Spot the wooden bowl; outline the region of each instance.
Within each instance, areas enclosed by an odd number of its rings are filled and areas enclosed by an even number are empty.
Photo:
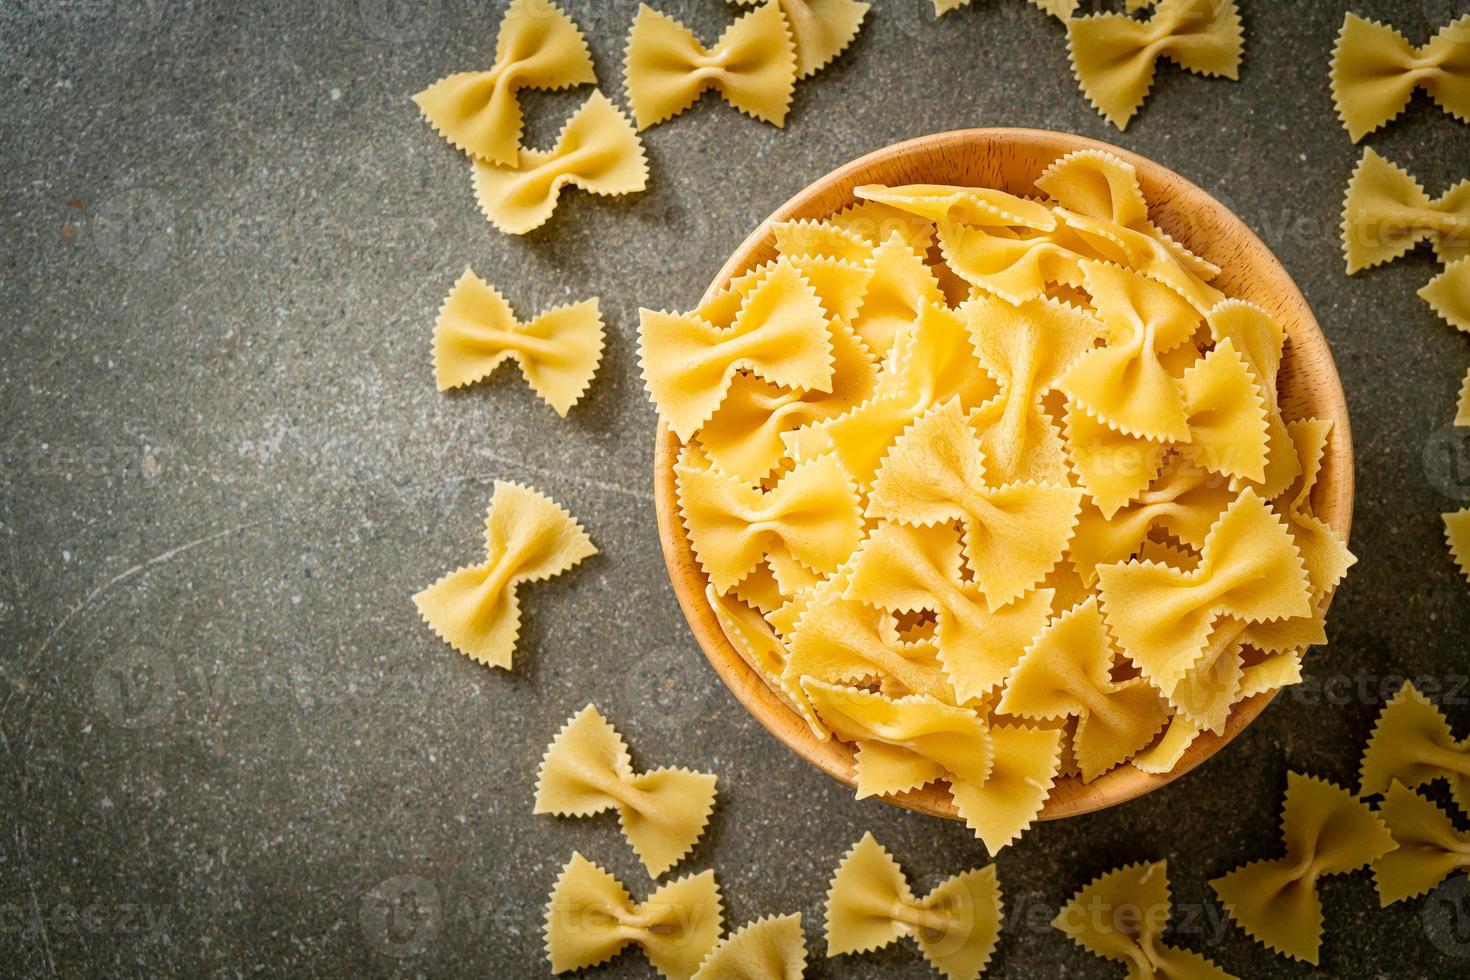
[[[1326,341],[1299,289],[1267,247],[1225,206],[1178,174],[1131,152],[1089,138],[1041,130],[996,128],[955,131],[922,137],[877,150],[824,176],[795,195],[751,233],[720,270],[704,295],[706,300],[725,288],[734,276],[776,257],[770,228],[775,221],[822,217],[854,202],[853,188],[865,184],[937,183],[995,187],[1017,194],[1035,194],[1034,180],[1055,158],[1082,148],[1111,152],[1135,166],[1154,221],[1174,238],[1223,269],[1213,283],[1229,296],[1250,300],[1281,321],[1288,336],[1279,386],[1283,413],[1287,420],[1312,417],[1334,421],[1314,497],[1316,512],[1346,540],[1352,519],[1354,474],[1352,442],[1344,393]],[[727,640],[705,596],[706,578],[695,560],[678,512],[673,468],[681,443],[666,427],[659,426],[654,465],[656,511],[663,552],[678,600],[698,643],[722,680],[760,723],[801,757],[850,786],[856,785],[852,750],[838,741],[821,742]],[[1169,774],[1153,775],[1124,764],[1086,784],[1076,777],[1059,778],[1041,816],[1049,820],[1089,812],[1136,798],[1190,771],[1220,750],[1268,705],[1276,692],[1267,692],[1236,704],[1223,734],[1201,733]],[[931,785],[883,800],[923,813],[956,819],[946,786]]]

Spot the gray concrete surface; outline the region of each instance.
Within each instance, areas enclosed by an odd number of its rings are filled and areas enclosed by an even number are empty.
[[[551,223],[525,239],[498,235],[474,209],[465,161],[419,120],[408,96],[445,73],[487,65],[502,4],[474,1],[0,0],[0,677],[0,973],[37,976],[542,976],[541,907],[558,868],[577,847],[644,894],[649,884],[610,818],[565,822],[530,814],[536,760],[560,722],[591,699],[625,732],[641,765],[687,764],[721,775],[719,812],[685,869],[717,868],[733,924],[767,912],[804,911],[816,977],[931,976],[911,946],[828,962],[819,948],[822,893],[837,856],[867,828],[896,852],[921,888],[987,856],[962,828],[861,801],[787,752],[744,714],[696,651],[675,604],[656,545],[649,488],[654,416],[636,375],[636,309],[688,307],[746,230],[807,181],[845,160],[903,137],[973,125],[1045,126],[1109,139],[1172,166],[1234,206],[1275,250],[1305,291],[1332,342],[1354,413],[1360,482],[1353,547],[1362,558],[1332,608],[1330,645],[1310,658],[1310,684],[1281,698],[1226,755],[1166,790],[1109,812],[1041,827],[998,859],[1011,916],[991,976],[1121,976],[1044,925],[1056,907],[1094,874],[1129,859],[1169,858],[1180,914],[1176,938],[1243,976],[1449,976],[1470,967],[1470,882],[1382,911],[1366,874],[1326,882],[1327,938],[1320,972],[1274,958],[1220,918],[1207,878],[1272,851],[1287,767],[1347,782],[1382,697],[1406,673],[1452,690],[1451,718],[1470,733],[1470,593],[1445,554],[1438,514],[1470,497],[1470,449],[1446,427],[1470,347],[1414,296],[1436,267],[1426,252],[1349,281],[1337,245],[1340,196],[1359,154],[1332,115],[1326,68],[1343,3],[1243,1],[1249,46],[1240,84],[1163,69],[1143,114],[1120,136],[1077,93],[1059,25],[1020,0],[980,0],[936,25],[926,0],[880,0],[855,48],[799,91],[785,131],[752,122],[714,98],[645,135],[653,173],[648,193],[621,202],[569,192]],[[489,672],[452,653],[419,624],[409,593],[478,552],[478,525],[494,478],[530,481],[581,516],[604,554],[530,594],[515,672]],[[607,354],[589,399],[562,422],[509,370],[460,395],[435,392],[428,361],[436,305],[467,264],[501,287],[521,312],[596,292],[610,324]],[[1437,190],[1470,173],[1470,130],[1424,99],[1370,142]],[[620,92],[622,43],[634,0],[567,2],[590,38],[605,90]],[[1420,41],[1464,0],[1356,0]],[[583,92],[525,97],[531,139],[546,143]],[[730,15],[717,0],[662,1],[711,38]],[[596,976],[646,976],[644,960],[627,955]]]

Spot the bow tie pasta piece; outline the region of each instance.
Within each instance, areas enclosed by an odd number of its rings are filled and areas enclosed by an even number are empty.
[[[991,602],[976,584],[961,578],[962,555],[959,536],[952,526],[913,528],[886,522],[873,531],[855,555],[846,597],[889,611],[910,612],[929,610],[935,614],[938,655],[958,699],[962,702],[981,697],[1001,683],[1045,624],[1050,612],[1052,592],[1040,588],[1005,604]]]
[[[955,782],[985,783],[990,774],[994,758],[988,725],[975,710],[946,704],[922,694],[898,699],[856,688],[819,681],[809,677],[800,682],[818,718],[837,738],[857,745],[857,798],[905,792],[942,777]]]
[[[724,635],[749,666],[764,678],[768,684],[791,708],[810,720],[810,713],[804,696],[794,682],[786,683],[788,656],[785,645],[766,618],[748,605],[729,594],[720,594],[711,586],[706,586],[705,596],[715,614]]]
[[[1257,394],[1265,405],[1267,428],[1267,449],[1264,479],[1257,482],[1256,489],[1266,499],[1275,499],[1301,474],[1300,465],[1291,436],[1284,421],[1279,401],[1278,384],[1286,333],[1277,321],[1260,308],[1240,300],[1228,299],[1206,312],[1211,338],[1217,346],[1229,340],[1249,366],[1257,388]]]
[[[518,589],[522,583],[540,581],[566,571],[598,552],[581,526],[568,512],[542,493],[513,483],[496,481],[485,522],[487,561],[451,572],[412,597],[423,619],[445,642],[479,663],[510,669],[520,622]]]
[[[1470,833],[1457,830],[1451,817],[1433,802],[1395,781],[1388,790],[1378,812],[1398,846],[1377,860],[1373,866],[1373,873],[1382,907],[1429,892],[1453,873],[1470,871]]]
[[[442,305],[434,330],[433,351],[437,386],[441,391],[481,381],[507,359],[515,360],[530,387],[563,418],[585,393],[600,362],[604,341],[604,329],[596,298],[547,310],[528,322],[519,321],[500,292],[470,270],[466,270]]]
[[[1113,154],[1095,150],[1077,150],[1053,162],[1035,182],[1036,187],[1068,212],[1086,218],[1111,223],[1135,235],[1144,235],[1170,251],[1179,263],[1204,280],[1213,279],[1220,271],[1219,267],[1192,253],[1155,225],[1149,217],[1148,206],[1133,166]]]
[[[1452,555],[1464,576],[1470,581],[1470,508],[1464,510],[1443,515],[1446,531],[1446,537]],[[1465,409],[1465,405],[1470,402],[1470,376],[1466,378],[1466,394],[1462,396],[1462,415],[1470,415]]]
[[[883,365],[874,395],[854,409],[835,418],[811,425],[790,435],[788,446],[796,460],[806,459],[834,451],[863,489],[871,485],[887,447],[914,419],[932,405],[956,397],[966,412],[993,398],[997,392],[996,380],[978,361],[968,328],[961,316],[943,304],[928,304],[921,310],[917,322],[899,334]]]
[[[1237,79],[1243,47],[1243,30],[1235,0],[1161,0],[1148,20],[1136,20],[1121,14],[1105,13],[1067,19],[1068,43],[1074,72],[1085,95],[1102,116],[1123,131],[1145,99],[1153,83],[1157,58],[1166,56],[1184,69],[1203,75]]]
[[[747,924],[719,942],[704,960],[691,980],[802,980],[807,962],[807,952],[800,912],[778,917],[766,916]]]
[[[1066,230],[1065,234],[1079,243],[1082,251],[1098,260],[1122,267],[1166,284],[1178,292],[1203,314],[1225,299],[1224,293],[1207,283],[1219,272],[1218,267],[1164,239],[1127,228],[1108,220],[1076,213],[1056,206],[1054,211]]]
[[[1067,484],[1068,461],[1061,433],[1043,406],[1043,397],[1056,386],[1061,378],[1092,346],[1105,327],[1083,310],[1053,300],[1041,299],[1014,305],[987,296],[964,303],[959,310],[967,323],[977,357],[986,370],[1000,382],[1001,394],[972,412],[971,421],[979,435],[990,482],[997,486],[1023,480]]]
[[[846,568],[818,584],[802,602],[802,609],[789,636],[789,654],[784,669],[783,686],[796,691],[805,676],[822,682],[853,683],[874,676],[897,683],[907,693],[923,694],[948,704],[957,700],[932,644],[902,644],[889,623],[887,611],[842,596],[850,584]],[[801,712],[819,739],[826,740],[830,733],[802,697]]]
[[[1071,744],[1084,784],[1116,766],[1149,744],[1167,721],[1167,709],[1152,687],[1142,678],[1113,682],[1111,672],[1117,656],[1094,597],[1048,624],[1010,674],[997,711],[1047,722],[1074,716],[1079,720]]]
[[[861,265],[866,264],[871,257],[875,243],[869,241],[857,231],[836,224],[829,220],[797,219],[773,223],[772,232],[777,254],[791,258],[828,258]]]
[[[477,201],[482,212],[497,229],[508,234],[524,234],[544,224],[554,211],[563,187],[570,184],[597,195],[618,196],[646,189],[647,163],[642,144],[627,117],[600,92],[596,92],[566,122],[551,151],[522,150],[518,165],[502,166],[473,162],[473,180]]]
[[[871,5],[857,0],[778,0],[794,41],[796,56],[796,76],[798,80],[811,76],[831,62],[847,48],[856,37]],[[739,5],[750,6],[764,0],[731,0]]]
[[[851,554],[862,538],[863,522],[857,488],[836,458],[829,455],[794,465],[769,492],[707,466],[693,465],[683,456],[675,467],[680,508],[695,556],[717,590],[726,593],[766,558],[784,593],[795,592],[788,579],[802,577],[801,569],[823,575],[835,571]]]
[[[575,852],[553,886],[546,912],[545,943],[552,972],[558,974],[603,964],[631,944],[640,946],[651,965],[667,980],[689,980],[720,937],[723,916],[721,894],[712,870],[688,876],[660,887],[642,903],[634,903],[626,888],[604,869]]]
[[[854,235],[874,246],[883,243],[896,233],[914,250],[924,254],[933,242],[935,226],[932,220],[878,201],[861,200],[831,215],[826,221],[832,225]]]
[[[1325,918],[1316,888],[1321,877],[1350,873],[1374,863],[1397,846],[1382,820],[1349,792],[1325,780],[1289,771],[1282,817],[1283,858],[1254,861],[1209,882],[1229,914],[1255,940],[1279,954],[1317,965]]]
[[[1298,461],[1299,479],[1277,500],[1277,508],[1285,520],[1305,563],[1313,596],[1317,597],[1336,587],[1357,560],[1334,529],[1313,514],[1311,496],[1321,469],[1332,421],[1309,419],[1290,422],[1287,426]]]
[[[994,865],[968,870],[947,878],[921,899],[916,898],[900,865],[869,832],[844,855],[833,876],[826,899],[826,933],[828,956],[872,952],[906,936],[912,938],[927,961],[948,980],[973,980],[982,974],[997,945],[1003,912],[1002,899]]]
[[[1185,572],[1156,562],[1130,562],[1097,567],[1101,599],[1109,627],[1127,655],[1146,676],[1161,684],[1195,666],[1204,650],[1212,624],[1223,614],[1253,624],[1309,615],[1313,612],[1307,575],[1289,530],[1268,504],[1247,488],[1232,502],[1206,537],[1197,568]]]
[[[1176,455],[1148,490],[1107,517],[1094,502],[1084,503],[1071,543],[1069,558],[1081,577],[1090,584],[1096,581],[1098,567],[1124,561],[1137,554],[1155,528],[1162,529],[1193,549],[1202,547],[1212,527],[1236,495],[1227,481],[1187,462]]]
[[[1405,683],[1383,709],[1365,748],[1360,767],[1360,794],[1364,796],[1385,793],[1395,780],[1412,789],[1436,779],[1447,779],[1456,803],[1464,810],[1470,805],[1470,740],[1455,740],[1446,717],[1411,683]]]
[[[546,750],[538,774],[534,813],[582,818],[616,808],[624,834],[653,879],[659,877],[682,859],[700,838],[715,803],[716,775],[679,768],[662,768],[635,774],[626,742],[592,704],[587,706],[564,725]]]
[[[827,316],[816,293],[789,260],[778,260],[744,298],[731,326],[722,328],[697,315],[640,310],[640,362],[650,395],[672,431],[685,443],[693,437],[721,405],[738,371],[745,369],[775,384],[827,393],[833,392],[833,344]]]
[[[1189,747],[1199,735],[1201,728],[1182,715],[1174,714],[1163,734],[1154,744],[1131,759],[1130,764],[1141,771],[1158,775],[1166,775],[1174,770]]]
[[[923,310],[930,305],[945,306],[945,298],[935,274],[925,261],[922,253],[915,251],[896,231],[871,253],[866,265],[873,273],[861,307],[852,322],[854,330],[874,354],[882,356],[890,350],[898,333],[918,321]]]
[[[1064,227],[1047,232],[1024,228],[977,227],[942,220],[938,225],[938,244],[945,263],[957,276],[974,287],[1016,305],[1043,297],[1053,285],[1080,287],[1083,283],[1081,262],[1089,256],[1086,244]]]
[[[1180,384],[1189,435],[1180,448],[1182,455],[1196,465],[1219,474],[1258,484],[1265,481],[1269,434],[1266,405],[1252,371],[1228,336],[1206,356],[1184,371]]]
[[[995,188],[926,184],[890,186],[871,184],[858,186],[853,192],[860,199],[886,204],[933,221],[949,221],[981,227],[1021,227],[1050,232],[1056,227],[1056,218],[1045,205]]]
[[[713,87],[730,105],[755,118],[783,127],[797,78],[797,56],[792,36],[779,3],[768,0],[733,22],[711,48],[705,48],[690,30],[674,18],[641,4],[628,38],[625,61],[625,84],[629,103],[640,131],[679,115],[695,103],[704,91]]]
[[[1470,333],[1470,255],[1450,264],[1418,291],[1418,295],[1426,302],[1437,315],[1460,330]]]
[[[990,729],[993,762],[989,778],[982,784],[955,781],[951,786],[951,794],[959,815],[993,855],[1017,839],[1034,821],[1041,811],[1053,787],[1060,768],[1064,733],[1062,729],[1021,727],[995,724]]]
[[[1334,48],[1331,70],[1331,85],[1337,112],[1355,143],[1392,120],[1407,108],[1415,88],[1423,88],[1440,107],[1462,121],[1470,121],[1470,14],[1446,25],[1420,49],[1394,28],[1347,12]]]
[[[868,516],[923,527],[960,520],[964,527],[964,556],[992,612],[1020,597],[1039,583],[1063,557],[1081,506],[1082,490],[1062,484],[1016,483],[994,486],[987,484],[987,457],[975,432],[954,399],[929,409],[898,438],[885,457],[869,494]]]
[[[1061,909],[1051,924],[1083,949],[1099,957],[1128,965],[1129,980],[1234,980],[1233,976],[1199,953],[1163,944],[1163,932],[1172,914],[1172,901],[1167,876],[1167,861],[1130,864],[1101,875],[1083,888]]]
[[[1389,161],[1371,148],[1367,148],[1348,184],[1344,202],[1342,237],[1348,275],[1400,258],[1423,240],[1430,240],[1439,260],[1447,265],[1470,255],[1470,179],[1462,179],[1437,199],[1431,199],[1420,184],[1405,169]]]
[[[555,89],[596,82],[594,67],[585,39],[573,20],[548,0],[511,0],[502,19],[497,39],[495,63],[489,71],[460,73],[441,80],[413,97],[425,117],[451,144],[478,160],[495,165],[516,165],[523,122],[516,92],[518,88]]]
[[[1188,414],[1179,385],[1160,358],[1191,339],[1202,319],[1197,311],[1175,290],[1153,279],[1111,265],[1089,262],[1084,265],[1085,281],[1105,330],[1106,346],[1089,350],[1074,361],[1056,384],[1070,399],[1102,422],[1126,434],[1154,440],[1187,441],[1190,435]]]
[[[1159,475],[1169,457],[1169,444],[1125,434],[1099,421],[1075,404],[1068,402],[1063,422],[1066,450],[1071,459],[1073,471],[1091,499],[1086,507],[1105,520],[1111,520],[1121,508],[1138,498]],[[1094,556],[1088,567],[1099,563]],[[1116,554],[1113,561],[1125,556]]]

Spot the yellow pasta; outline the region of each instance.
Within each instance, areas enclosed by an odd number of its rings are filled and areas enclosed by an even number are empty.
[[[594,705],[589,705],[565,723],[545,752],[538,774],[534,813],[581,817],[616,809],[625,835],[652,878],[658,878],[681,860],[699,840],[715,802],[716,775],[666,767],[635,774],[626,743]]]
[[[1209,882],[1229,914],[1254,939],[1277,953],[1317,965],[1324,927],[1324,916],[1316,886],[1322,877],[1349,873],[1372,864],[1397,847],[1382,819],[1349,792],[1321,779],[1290,771],[1282,814],[1283,858],[1254,861]]]
[[[433,354],[437,386],[441,391],[481,381],[506,360],[515,360],[531,389],[563,417],[585,392],[600,362],[604,340],[604,329],[596,298],[547,310],[526,323],[518,320],[501,293],[470,270],[466,270],[443,304],[435,324]]]
[[[734,21],[712,47],[706,48],[689,29],[672,17],[641,3],[628,38],[625,62],[625,85],[630,106],[640,131],[678,115],[694,104],[704,91],[713,87],[729,104],[757,119],[783,126],[798,74],[797,52],[782,7],[774,0],[768,0]]]
[[[1129,980],[1235,980],[1231,975],[1200,954],[1163,943],[1163,933],[1173,911],[1167,875],[1167,861],[1129,864],[1101,875],[1077,892],[1051,923],[1083,949],[1099,957],[1127,965]]]
[[[1305,564],[1310,588],[1315,599],[1335,587],[1357,560],[1334,530],[1312,512],[1311,497],[1321,466],[1332,422],[1309,419],[1291,422],[1287,426],[1298,462],[1299,477],[1277,502],[1277,510],[1285,520]]]
[[[1466,578],[1470,581],[1470,507],[1464,510],[1443,515],[1446,529],[1446,536],[1452,556]],[[1462,416],[1466,414],[1467,399],[1462,395]],[[1470,393],[1470,377],[1467,377],[1466,391]]]
[[[1370,147],[1366,149],[1348,184],[1344,202],[1342,236],[1348,275],[1397,259],[1421,242],[1429,239],[1439,260],[1447,265],[1470,255],[1470,179],[1462,179],[1439,197],[1432,200],[1417,180],[1401,167],[1389,161]]]
[[[778,260],[749,291],[729,327],[719,327],[696,314],[677,314],[640,310],[640,360],[648,390],[665,421],[680,439],[687,442],[721,405],[738,371],[747,370],[779,385],[827,393],[833,390],[833,345],[825,311],[815,291],[789,260]]]
[[[484,563],[451,572],[412,597],[423,619],[443,640],[470,658],[484,664],[509,669],[520,625],[519,588],[523,583],[539,581],[566,571],[598,552],[584,530],[567,511],[537,491],[514,483],[496,481],[485,524],[487,558]]]
[[[747,924],[720,941],[702,962],[692,980],[799,980],[803,977],[807,960],[807,952],[800,912],[778,917],[766,916]]]
[[[1157,58],[1167,57],[1183,68],[1201,75],[1237,78],[1243,47],[1243,31],[1235,0],[1160,0],[1149,19],[1140,21],[1121,14],[1105,13],[1067,19],[1068,41],[1074,72],[1085,95],[1104,118],[1123,131],[1152,88]]]
[[[1264,310],[1243,301],[1231,299],[1222,302],[1205,313],[1212,340],[1217,346],[1229,340],[1248,364],[1257,388],[1257,393],[1265,407],[1267,426],[1267,453],[1264,479],[1257,481],[1256,488],[1264,498],[1274,500],[1300,475],[1300,463],[1282,414],[1278,392],[1278,384],[1285,337],[1284,329]]]
[[[598,91],[569,118],[550,151],[523,149],[515,165],[494,165],[473,161],[473,180],[478,206],[495,228],[510,234],[524,234],[544,224],[555,210],[562,188],[569,184],[598,195],[619,196],[646,189],[647,163],[641,141],[623,112]]]
[[[1382,710],[1363,753],[1360,769],[1360,794],[1364,796],[1385,793],[1395,780],[1411,790],[1436,779],[1445,779],[1457,804],[1465,811],[1470,805],[1470,739],[1455,739],[1445,716],[1410,682],[1406,682]]]
[[[1398,30],[1348,11],[1335,44],[1331,69],[1331,86],[1337,112],[1355,143],[1392,120],[1407,108],[1415,88],[1422,88],[1441,108],[1462,121],[1470,121],[1470,15],[1463,16],[1441,28],[1424,46],[1415,48]]]
[[[489,71],[459,73],[442,79],[413,97],[425,117],[449,142],[475,159],[495,165],[516,165],[523,122],[516,91],[521,88],[554,89],[596,82],[595,71],[585,39],[572,19],[548,0],[511,0],[499,26],[494,64]]]
[[[1373,865],[1373,874],[1382,907],[1429,892],[1453,873],[1470,871],[1470,833],[1457,830],[1452,819],[1434,803],[1395,780],[1390,786],[1378,811],[1398,847],[1378,859]]]
[[[886,241],[871,251],[865,266],[873,272],[862,303],[851,324],[870,351],[881,357],[890,350],[897,334],[917,321],[923,309],[931,305],[944,305],[945,299],[934,273],[926,263],[923,254],[904,240],[896,230]]]
[[[870,7],[868,3],[857,0],[777,0],[784,15],[795,46],[797,79],[809,77],[831,62],[847,48],[855,38]],[[731,0],[736,3],[748,6],[765,0]]]
[[[826,933],[828,956],[863,953],[886,947],[904,936],[912,939],[931,966],[949,980],[973,980],[984,972],[998,942],[1003,912],[1002,898],[994,865],[962,872],[944,880],[921,899],[914,895],[902,867],[868,832],[842,858],[829,887],[826,903]]]
[[[1312,611],[1308,578],[1291,535],[1279,517],[1249,488],[1231,503],[1204,541],[1198,568],[1186,571],[1155,563],[1126,562],[1098,567],[1100,594],[1109,627],[1130,659],[1150,678],[1167,679],[1196,665],[1216,618],[1225,614],[1251,624],[1309,615]]]
[[[993,855],[1017,839],[1036,819],[1051,792],[1060,768],[1063,733],[1062,729],[1038,728],[997,724],[990,727],[992,765],[989,777],[983,784],[958,782],[951,786],[951,794],[958,814]]]
[[[1200,733],[1201,728],[1184,716],[1176,714],[1170,720],[1162,736],[1150,747],[1134,756],[1129,763],[1143,772],[1162,775],[1172,772],[1178,765],[1184,754]]]
[[[912,248],[922,253],[932,244],[935,230],[934,222],[924,217],[878,201],[861,200],[833,214],[827,219],[827,223],[854,235],[873,246],[883,243],[896,233]]]
[[[1111,679],[1117,655],[1094,596],[1048,624],[1010,674],[997,710],[1004,714],[1048,721],[1074,717],[1078,720],[1071,745],[1083,782],[1089,782],[1148,745],[1167,721],[1166,707],[1156,691],[1142,677],[1120,682]]]
[[[1425,300],[1437,315],[1460,330],[1470,333],[1470,255],[1451,263],[1418,291],[1418,295]]]
[[[854,194],[861,199],[885,204],[934,221],[952,221],[975,226],[1018,227],[1049,231],[1056,227],[1056,217],[1043,204],[993,188],[922,184],[896,186],[862,185],[854,189]]]
[[[602,964],[632,945],[640,946],[651,965],[667,980],[690,980],[720,937],[723,915],[721,894],[712,870],[682,878],[657,888],[643,903],[635,903],[623,885],[602,868],[575,852],[553,886],[546,911],[545,942],[552,973],[561,974]]]
[[[1032,5],[1045,12],[1064,20],[1074,12],[1081,0],[1028,0]],[[933,0],[934,9],[936,14],[941,16],[959,7],[969,5],[973,0]],[[1129,0],[1130,4],[1136,0]]]

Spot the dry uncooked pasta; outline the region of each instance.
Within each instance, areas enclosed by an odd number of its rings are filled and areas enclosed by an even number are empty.
[[[672,17],[641,3],[628,38],[625,63],[625,88],[639,131],[685,112],[706,89],[715,89],[730,105],[758,119],[783,127],[798,75],[797,50],[781,6],[769,0],[735,20],[711,47],[706,48],[689,29]]]
[[[523,122],[516,91],[521,88],[554,89],[596,82],[593,61],[582,33],[570,18],[548,0],[511,0],[501,21],[493,66],[487,71],[459,73],[440,80],[413,98],[428,121],[450,142],[476,160],[498,165],[516,165]]]
[[[857,0],[777,0],[785,17],[795,45],[797,79],[808,77],[827,65],[845,50],[855,38],[871,5]],[[729,0],[742,5],[750,6],[767,0]]]
[[[869,952],[887,946],[905,936],[912,938],[927,961],[949,980],[973,980],[983,972],[997,945],[1003,912],[1002,899],[994,865],[968,870],[945,879],[922,898],[914,896],[903,869],[869,832],[846,853],[831,880],[826,903],[826,932],[828,956]]]
[[[1184,977],[1193,980],[1234,980],[1233,976],[1199,953],[1163,943],[1163,933],[1173,911],[1167,872],[1167,861],[1130,864],[1101,875],[1078,891],[1051,923],[1083,949],[1099,957],[1127,965],[1129,980],[1170,980]]]
[[[1433,889],[1452,874],[1466,872],[1470,867],[1470,833],[1457,829],[1450,815],[1433,802],[1395,780],[1386,793],[1378,812],[1398,846],[1374,862],[1373,873],[1382,907],[1416,897]]]
[[[518,320],[500,291],[467,269],[443,304],[436,322],[433,340],[433,359],[437,384],[440,391],[484,380],[505,360],[515,360],[531,389],[563,417],[586,391],[600,362],[605,335],[597,298],[552,308],[525,322]]]
[[[412,597],[424,621],[446,642],[475,661],[509,670],[520,625],[519,589],[522,584],[542,580],[566,571],[598,552],[583,528],[566,510],[538,491],[510,482],[496,481],[485,522],[486,561],[451,572]]]
[[[1060,19],[1064,20],[1074,12],[1081,0],[1028,0],[1033,6]],[[969,5],[973,0],[933,0],[934,12],[941,16],[960,7]],[[1130,12],[1143,4],[1139,0],[1128,0]]]
[[[1325,918],[1316,888],[1321,877],[1349,873],[1369,866],[1398,847],[1382,819],[1350,792],[1322,779],[1290,771],[1282,814],[1282,838],[1286,847],[1284,857],[1254,861],[1209,882],[1229,914],[1254,939],[1277,953],[1317,965]]]
[[[544,224],[554,212],[563,186],[571,185],[599,195],[624,195],[646,189],[647,163],[642,143],[628,118],[603,93],[595,92],[566,122],[551,151],[523,149],[516,164],[496,165],[473,161],[473,182],[478,205],[489,221],[502,232],[522,235]]]
[[[1464,510],[1443,515],[1446,529],[1446,537],[1452,554],[1462,573],[1470,581],[1470,507]],[[1461,416],[1464,420],[1470,413],[1467,409],[1470,404],[1470,376],[1467,376],[1465,390],[1462,394],[1461,407]],[[1470,424],[1469,420],[1460,424]]]
[[[678,863],[699,840],[715,803],[716,775],[668,767],[636,773],[625,741],[595,707],[590,704],[565,724],[547,748],[538,774],[534,813],[581,817],[616,809],[624,834],[651,876],[657,878]]]
[[[1418,291],[1418,295],[1426,302],[1437,315],[1460,330],[1470,334],[1470,255],[1450,264]]]
[[[625,887],[614,876],[575,851],[553,886],[546,910],[545,945],[553,974],[571,972],[602,964],[630,946],[640,947],[650,963],[666,980],[690,980],[720,937],[723,919],[722,899],[713,871],[709,870],[662,885],[642,903],[635,903]]]
[[[1331,85],[1337,112],[1355,143],[1392,120],[1406,109],[1416,88],[1421,88],[1447,112],[1463,121],[1470,121],[1470,14],[1445,25],[1422,47],[1416,47],[1395,28],[1348,12],[1335,44],[1331,69]]]
[[[778,917],[766,916],[745,925],[722,940],[703,961],[692,980],[802,980],[808,957],[800,912]]]
[[[1386,793],[1395,780],[1411,789],[1437,779],[1445,779],[1457,804],[1464,810],[1470,806],[1470,739],[1456,739],[1444,714],[1410,683],[1405,683],[1383,709],[1365,748],[1360,767],[1360,794],[1365,796]]]
[[[1150,15],[1142,21],[1117,12],[1067,18],[1068,40],[1074,72],[1085,95],[1106,119],[1123,131],[1152,88],[1157,60],[1164,56],[1187,70],[1203,75],[1237,79],[1243,48],[1243,29],[1235,0],[1161,0]]]
[[[892,796],[937,783],[992,854],[1013,841],[1039,816],[1058,778],[1092,781],[1123,764],[1166,774],[1202,731],[1221,732],[1240,701],[1300,680],[1302,651],[1325,640],[1324,605],[1354,558],[1313,507],[1332,428],[1322,420],[1285,418],[1278,389],[1286,332],[1268,313],[1211,285],[1219,270],[1156,227],[1132,166],[1111,155],[1088,150],[1059,159],[1038,178],[1036,199],[987,188],[928,185],[857,187],[860,204],[828,216],[777,223],[773,258],[688,313],[642,311],[640,357],[651,398],[682,445],[674,469],[680,518],[717,618],[731,644],[818,738],[850,745],[858,796]]]
[[[1369,147],[1350,179],[1345,196],[1342,235],[1348,275],[1397,259],[1423,241],[1430,241],[1439,260],[1447,264],[1470,256],[1470,179],[1462,179],[1439,197],[1432,199],[1409,171],[1388,160]]]

